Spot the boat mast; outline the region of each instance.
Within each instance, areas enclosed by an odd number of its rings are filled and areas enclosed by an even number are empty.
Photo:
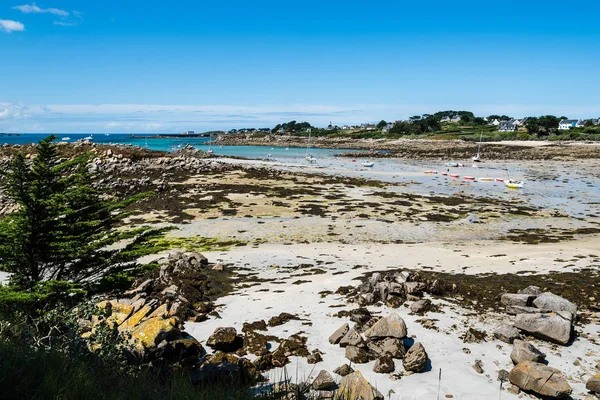
[[[309,153],[309,149],[311,137],[311,128],[308,128],[309,137],[308,138],[306,152],[306,153],[307,158],[310,154]]]
[[[480,157],[480,149],[482,137],[483,131],[481,130],[479,143],[478,146],[477,158],[479,159]]]

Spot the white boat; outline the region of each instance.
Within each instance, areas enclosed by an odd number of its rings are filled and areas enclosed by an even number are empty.
[[[62,140],[60,141],[66,142],[71,140],[71,138],[69,137],[64,137],[60,139]]]
[[[481,144],[483,131],[481,129],[480,138],[478,145],[477,155],[472,158],[473,162],[481,162],[480,151]]]
[[[212,154],[214,152],[212,148],[212,133],[210,133],[209,140],[209,147],[207,151],[208,154]]]
[[[372,167],[374,166],[374,162],[368,161],[364,161],[361,165],[364,167]]]
[[[88,136],[86,137],[85,137],[81,140],[87,141],[91,141],[93,140],[93,136]]]
[[[448,167],[458,167],[459,165],[459,163],[455,162],[447,162],[446,165]]]
[[[311,128],[308,128],[309,135],[307,143],[306,154],[305,158],[307,162],[312,163],[310,164],[316,163],[317,159],[312,155],[310,154],[310,150],[311,132]]]

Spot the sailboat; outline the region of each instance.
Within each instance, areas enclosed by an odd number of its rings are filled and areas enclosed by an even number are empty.
[[[209,149],[207,151],[208,154],[212,154],[213,153],[212,144],[212,133],[210,133],[209,142]]]
[[[311,129],[309,128],[308,130],[309,134],[306,151],[306,155],[305,159],[310,163],[316,163],[316,158],[310,154],[310,147],[311,133]]]
[[[481,144],[483,131],[481,129],[480,138],[478,145],[477,155],[472,158],[473,162],[481,162],[480,151]]]

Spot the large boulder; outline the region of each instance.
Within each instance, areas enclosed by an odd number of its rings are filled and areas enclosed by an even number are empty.
[[[321,370],[320,372],[314,380],[312,384],[313,389],[318,390],[329,390],[333,389],[337,386],[332,376],[325,370]]]
[[[533,302],[536,297],[535,295],[523,294],[516,294],[506,293],[501,296],[501,303],[506,306],[531,306]]]
[[[494,337],[506,343],[510,344],[520,337],[519,331],[515,327],[508,325],[500,325],[493,333]]]
[[[560,371],[556,369],[543,364],[530,361],[525,361],[516,365],[509,373],[509,379],[511,383],[517,386],[522,390],[534,392],[539,395],[554,398],[563,398],[567,397],[572,393],[572,389]]]
[[[422,372],[426,368],[427,364],[428,356],[422,344],[416,341],[410,348],[405,355],[403,359],[403,366],[406,371],[418,372]]]
[[[528,333],[535,337],[560,344],[565,345],[570,341],[572,328],[572,320],[573,316],[570,312],[563,311],[555,313],[523,314],[517,314],[514,324],[515,327]]]
[[[347,346],[345,352],[345,357],[349,360],[353,362],[358,364],[363,363],[367,363],[368,361],[368,356],[366,351],[364,348],[353,346]]]
[[[514,341],[513,349],[510,356],[514,364],[518,364],[524,361],[531,361],[540,363],[545,360],[546,355],[537,349],[536,347],[529,343],[518,339]]]
[[[345,324],[336,330],[329,338],[329,342],[332,344],[338,344],[343,337],[348,333],[349,329],[349,326],[346,322]]]
[[[402,359],[406,353],[405,347],[402,339],[394,338],[386,338],[378,340],[370,341],[367,345],[371,353],[377,357],[387,356],[398,359]]]
[[[541,294],[542,293],[539,287],[531,285],[527,287],[518,291],[519,294],[528,294],[537,296]]]
[[[364,333],[365,337],[372,339],[390,337],[401,339],[407,336],[407,329],[404,321],[397,313],[392,313],[376,322],[375,324]]]
[[[567,311],[575,315],[577,312],[577,306],[573,303],[562,297],[554,294],[550,292],[544,292],[538,296],[533,302],[534,306],[545,311],[551,311],[556,312],[563,311]]]
[[[232,352],[236,351],[243,346],[243,340],[238,336],[235,328],[231,327],[218,327],[213,333],[207,340],[206,345],[214,349],[215,350],[219,350],[227,352]]]
[[[338,375],[342,376],[342,377],[354,372],[354,369],[350,366],[348,364],[344,364],[334,370],[333,372]]]
[[[587,381],[586,385],[586,389],[597,394],[600,394],[600,373],[598,373]]]
[[[384,399],[383,395],[368,382],[363,376],[359,370],[343,377],[340,381],[339,388],[336,392],[334,398],[337,400],[344,400],[348,399],[359,400],[382,400]]]
[[[130,332],[131,336],[131,340],[134,344],[137,350],[142,353],[147,349],[151,349],[164,339],[170,332],[176,329],[176,322],[175,318],[164,319],[160,317],[154,317],[143,322],[133,328]]]
[[[351,346],[364,347],[365,344],[363,339],[361,335],[353,328],[351,328],[346,334],[339,342],[339,345],[342,347]]]
[[[540,313],[541,311],[540,309],[533,307],[522,306],[516,305],[510,305],[506,306],[505,310],[507,314],[514,315],[526,313]]]

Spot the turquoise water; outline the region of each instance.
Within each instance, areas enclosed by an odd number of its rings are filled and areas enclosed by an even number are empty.
[[[104,144],[119,144],[139,146],[152,150],[171,151],[179,149],[189,144],[201,150],[207,151],[209,138],[191,138],[187,137],[161,138],[135,138],[130,134],[56,134],[58,141],[75,142],[86,137],[92,136],[93,142]],[[306,148],[288,147],[244,146],[211,146],[215,155],[251,158],[296,159],[303,159],[306,155]],[[47,134],[10,134],[0,133],[0,144],[28,144],[35,143],[49,135]],[[330,157],[341,152],[351,149],[311,149],[310,153],[317,158]]]

